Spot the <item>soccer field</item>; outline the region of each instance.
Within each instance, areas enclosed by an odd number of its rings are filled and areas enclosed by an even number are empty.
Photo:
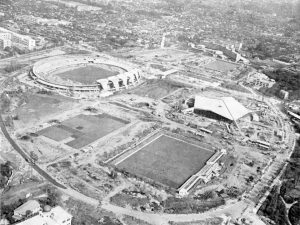
[[[143,147],[133,154],[129,155],[128,157],[117,163],[117,167],[136,175],[149,178],[160,183],[177,189],[191,176],[199,171],[205,164],[208,159],[214,154],[213,150],[191,144],[182,140],[165,135],[161,135],[156,139]]]
[[[221,60],[217,60],[212,62],[204,66],[206,68],[216,70],[222,72],[226,72],[234,69],[238,67],[238,65],[237,64],[224,61]]]
[[[105,136],[113,131],[118,129],[128,123],[128,122],[115,117],[113,117],[107,114],[93,115],[84,115],[82,114],[69,119],[64,121],[60,124],[49,127],[42,130],[37,133],[58,142],[68,140],[65,144],[76,149],[79,149],[95,141],[100,138]]]
[[[65,71],[61,73],[58,73],[55,75],[61,77],[59,78],[75,81],[85,85],[95,84],[98,79],[102,79],[119,74],[115,71],[117,67],[113,66],[103,65],[103,68],[99,66],[93,66],[87,65],[89,66],[86,66],[67,71]],[[117,69],[121,70],[121,67]]]

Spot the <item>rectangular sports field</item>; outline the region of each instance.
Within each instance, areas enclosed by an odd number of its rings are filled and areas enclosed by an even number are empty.
[[[237,64],[224,61],[220,60],[215,60],[217,61],[214,61],[205,65],[204,67],[209,69],[216,70],[221,72],[225,72],[229,71],[238,67],[238,65]]]
[[[56,74],[56,76],[58,76],[62,78],[62,79],[66,79],[82,83],[83,84],[88,85],[92,83],[94,83],[99,79],[103,79],[117,74],[117,72],[107,70],[103,68],[96,66],[92,66],[88,65],[88,66],[78,68],[60,73]]]
[[[160,136],[123,160],[117,163],[117,167],[136,175],[149,178],[160,183],[177,189],[191,176],[199,171],[205,164],[208,159],[214,154],[213,150],[209,149],[186,142],[182,140],[165,135]]]
[[[113,131],[118,129],[126,124],[130,122],[105,114],[93,115],[85,115],[82,114],[66,120],[57,125],[52,126],[39,131],[38,134],[42,135],[58,142],[69,140],[65,144],[76,149],[79,149],[95,141],[100,138],[105,136]]]

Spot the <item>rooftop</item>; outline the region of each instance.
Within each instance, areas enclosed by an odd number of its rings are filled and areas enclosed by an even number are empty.
[[[242,117],[251,112],[251,111],[246,108],[240,103],[232,97],[211,98],[206,97],[202,96],[196,96],[195,99],[195,103],[194,108],[197,109],[214,112],[215,113],[227,119],[232,120],[237,120]]]
[[[40,205],[38,201],[34,200],[28,200],[27,202],[23,204],[19,207],[14,210],[14,214],[17,214],[26,215],[26,211],[33,211],[40,207]]]

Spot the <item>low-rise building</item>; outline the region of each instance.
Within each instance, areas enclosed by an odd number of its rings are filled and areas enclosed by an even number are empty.
[[[11,46],[15,46],[19,48],[25,48],[31,50],[33,50],[35,47],[35,40],[28,36],[22,35],[19,34],[12,31],[8,30],[4,28],[0,28],[0,39],[3,40],[7,41],[8,44],[10,40]]]
[[[275,80],[269,78],[269,77],[262,73],[255,72],[253,73],[248,74],[246,82],[254,88],[257,89],[264,87],[265,88],[270,88],[275,84]]]
[[[13,218],[16,220],[20,220],[24,218],[33,214],[34,214],[38,213],[41,209],[39,202],[35,200],[30,200],[23,204],[19,207],[14,210],[14,213]]]
[[[289,95],[289,92],[284,90],[282,90],[279,92],[279,96],[283,99],[285,100],[288,99]]]
[[[56,206],[49,211],[47,212],[43,212],[39,211],[38,214],[25,220],[21,222],[16,224],[17,225],[63,225],[71,225],[72,217],[72,215],[67,212],[62,208],[60,206]]]

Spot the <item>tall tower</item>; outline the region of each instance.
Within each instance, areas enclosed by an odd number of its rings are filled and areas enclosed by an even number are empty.
[[[166,33],[163,33],[161,44],[161,48],[162,50],[165,46],[165,39]]]
[[[238,51],[240,51],[243,45],[242,41],[239,45]]]

